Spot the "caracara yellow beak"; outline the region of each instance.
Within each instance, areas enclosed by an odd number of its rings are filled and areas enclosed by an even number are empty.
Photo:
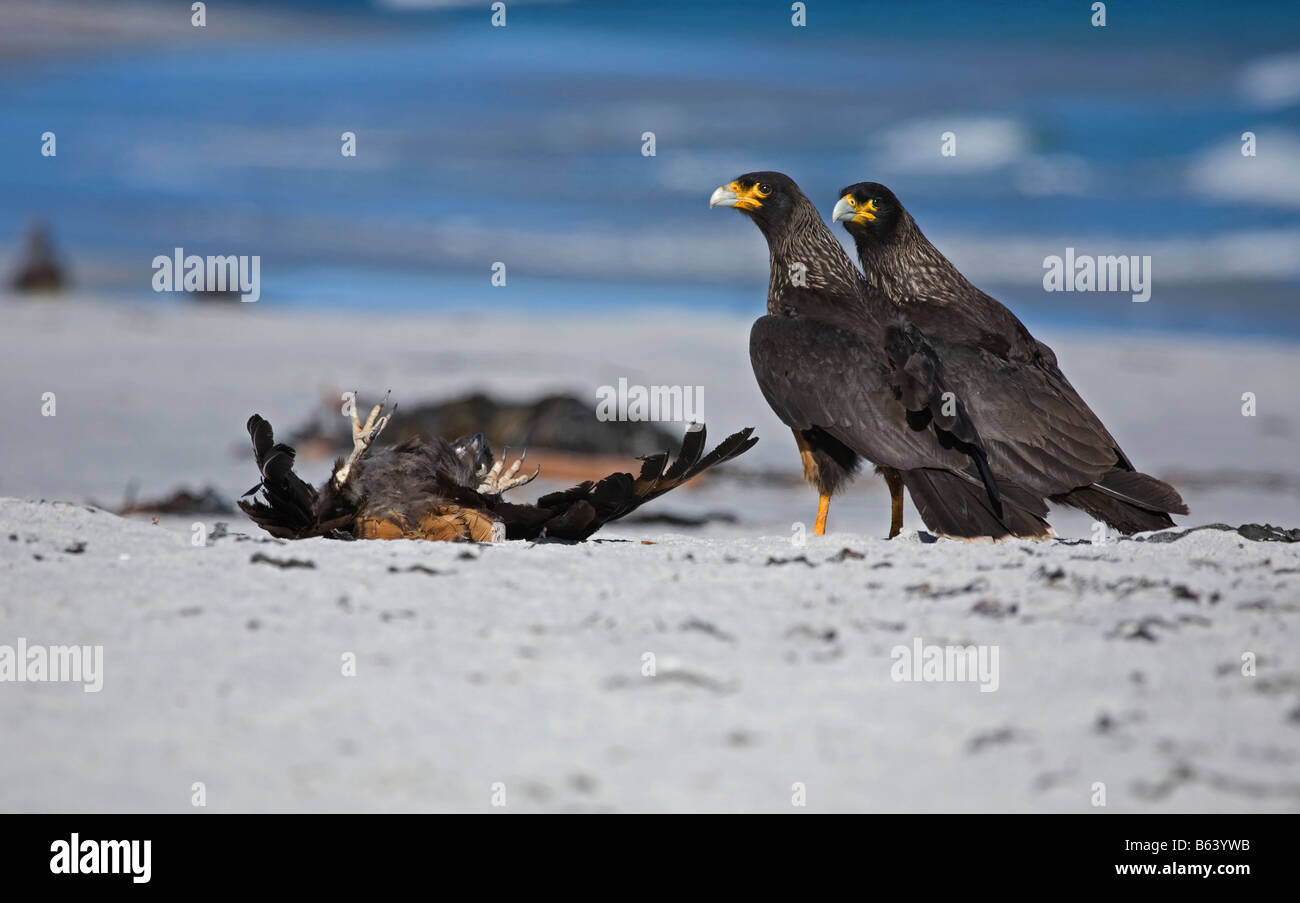
[[[765,196],[759,193],[757,185],[752,185],[747,188],[742,187],[738,182],[734,181],[727,185],[718,187],[711,196],[709,204],[710,208],[718,206],[733,207],[743,210],[755,210],[762,206],[761,199]]]
[[[875,220],[876,206],[874,201],[869,200],[864,203],[860,203],[851,195],[846,194],[836,204],[833,210],[832,218],[834,222],[850,220],[856,223],[863,223]]]

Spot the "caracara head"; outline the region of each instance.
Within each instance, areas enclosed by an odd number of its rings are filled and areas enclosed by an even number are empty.
[[[880,241],[886,241],[892,236],[899,221],[902,208],[894,193],[882,184],[871,182],[861,182],[843,189],[832,213],[832,221],[843,223],[848,232],[856,238],[870,238]]]
[[[709,207],[732,207],[748,215],[764,229],[785,221],[803,195],[794,181],[782,173],[766,171],[747,173],[716,189],[710,198]]]

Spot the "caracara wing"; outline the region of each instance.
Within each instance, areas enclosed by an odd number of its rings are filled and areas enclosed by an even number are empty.
[[[702,423],[688,426],[680,452],[671,464],[667,452],[643,456],[639,474],[615,473],[595,482],[590,481],[544,496],[533,506],[498,505],[492,510],[505,524],[508,538],[533,539],[544,533],[549,539],[584,540],[606,523],[619,519],[653,499],[680,486],[706,470],[743,454],[757,442],[752,427],[733,433],[706,454],[704,450],[707,433]]]
[[[902,470],[928,466],[975,474],[971,457],[957,448],[955,442],[946,448],[927,408],[909,411],[898,383],[911,380],[914,395],[928,394],[921,384],[927,373],[900,374],[883,350],[877,350],[852,332],[813,319],[769,315],[758,319],[751,330],[750,345],[751,362],[762,393],[780,420],[796,430],[819,428],[875,464]]]
[[[1125,470],[1133,467],[1107,429],[1066,378],[1051,347],[1035,338],[1012,311],[962,278],[940,286],[928,284],[924,303],[906,305],[908,316],[942,352],[945,360],[962,361],[964,372],[1007,374],[1009,393],[1002,396],[1018,405],[1025,400],[1038,421],[1031,434],[1035,440],[1051,433],[1051,429],[1068,429],[1069,446],[1088,442],[1093,453],[1074,457],[1066,447],[1065,470],[1087,483],[1116,464]],[[993,443],[996,425],[986,428],[983,416],[975,415],[985,439]],[[1070,465],[1086,462],[1083,470],[1072,470]],[[1066,491],[1059,486],[1052,491]]]
[[[984,439],[990,465],[996,474],[1046,497],[1089,484],[1116,465],[1119,454],[1109,433],[1067,384],[1063,385],[1047,370],[1034,364],[1001,358],[977,347],[933,342],[946,364],[949,381],[956,389]]]
[[[1051,347],[1033,337],[1009,309],[965,280],[944,258],[951,279],[929,281],[919,301],[903,305],[911,322],[920,329],[947,365],[948,380],[960,393],[986,444],[988,459],[1002,486],[1011,481],[1032,493],[1079,508],[1127,534],[1172,526],[1171,514],[1187,514],[1187,507],[1174,487],[1137,470],[1104,424],[1066,378]]]

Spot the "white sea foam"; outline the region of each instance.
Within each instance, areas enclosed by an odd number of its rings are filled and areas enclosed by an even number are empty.
[[[993,170],[1020,160],[1029,152],[1031,145],[1029,130],[1019,120],[997,117],[974,117],[955,115],[912,120],[888,129],[880,136],[877,160],[879,166],[888,171],[902,173],[972,173]],[[955,135],[955,153],[946,157],[941,153],[943,136],[947,131]]]
[[[1262,108],[1275,109],[1290,106],[1300,100],[1300,53],[1290,53],[1262,58],[1247,65],[1241,73],[1238,80],[1239,90],[1249,103]]]
[[[1235,135],[1201,152],[1189,167],[1187,177],[1191,189],[1214,197],[1274,206],[1300,207],[1300,137],[1289,131],[1274,129],[1256,134],[1256,156],[1242,156],[1240,143]]]

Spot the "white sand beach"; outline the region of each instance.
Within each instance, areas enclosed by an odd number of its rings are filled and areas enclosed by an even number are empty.
[[[0,414],[5,424],[0,482],[0,644],[103,645],[103,689],[90,694],[74,683],[0,682],[0,721],[12,729],[0,765],[0,811],[190,811],[194,782],[205,784],[207,811],[493,811],[494,785],[504,785],[507,811],[1300,811],[1300,780],[1300,545],[1193,526],[1253,523],[1300,527],[1300,401],[1294,345],[1161,335],[1045,334],[1074,383],[1143,470],[1176,483],[1193,512],[1160,537],[1092,545],[1088,518],[1065,511],[1052,516],[1062,541],[989,544],[924,541],[910,507],[904,537],[886,542],[887,493],[869,473],[832,505],[829,535],[796,544],[791,524],[812,522],[812,490],[737,478],[736,473],[799,472],[793,440],[764,404],[748,367],[748,318],[668,310],[600,315],[501,312],[413,317],[278,312],[262,305],[130,307],[85,298],[53,302],[0,299]],[[242,425],[256,411],[287,433],[343,388],[414,404],[478,388],[520,400],[559,389],[587,397],[623,376],[636,383],[704,386],[704,414],[714,438],[752,424],[762,441],[715,478],[655,501],[644,513],[729,512],[736,519],[690,530],[616,522],[585,545],[507,543],[495,546],[272,540],[240,516],[123,519],[86,503],[117,506],[129,484],[144,498],[211,483],[232,499],[258,479]],[[891,680],[892,650],[923,644],[998,648],[997,685]],[[194,520],[213,534],[203,547],[191,544]],[[1244,392],[1256,393],[1257,416],[1242,416]],[[329,471],[321,460],[301,469],[312,480]],[[356,676],[341,673],[344,655],[355,654]],[[42,416],[43,398],[53,392],[56,416]],[[807,807],[791,805],[800,783]]]

